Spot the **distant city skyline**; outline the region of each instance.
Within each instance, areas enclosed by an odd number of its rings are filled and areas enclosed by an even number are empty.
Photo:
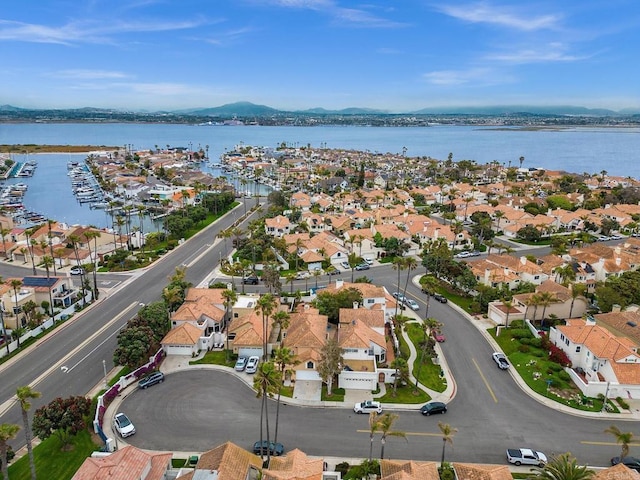
[[[0,78],[0,103],[26,108],[68,108],[89,107],[155,111],[215,107],[242,100],[283,110],[370,108],[396,113],[439,107],[503,105],[571,105],[619,110],[640,108],[638,45],[640,41],[640,4],[635,0],[583,0],[579,2],[495,0],[477,1],[381,0],[359,3],[336,0],[241,0],[210,2],[191,0],[78,0],[34,0],[27,2],[7,2],[0,13],[0,38],[3,72]]]

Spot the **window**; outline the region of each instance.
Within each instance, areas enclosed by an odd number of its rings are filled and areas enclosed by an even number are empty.
[[[367,304],[372,304],[374,303],[374,299],[367,299],[367,303],[366,301]]]
[[[229,333],[228,338],[230,340],[234,340],[236,336],[236,335],[235,331],[234,333]]]
[[[313,361],[308,361],[306,364],[306,368],[310,369],[314,369],[314,365]]]
[[[581,346],[576,346],[576,351],[575,349],[576,353],[577,353],[581,351]]]

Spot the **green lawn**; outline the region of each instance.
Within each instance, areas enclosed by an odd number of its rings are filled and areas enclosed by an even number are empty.
[[[432,358],[425,358],[419,372],[418,381],[429,389],[439,392],[444,392],[447,386],[445,378],[440,375],[442,368],[438,365],[433,363]],[[418,357],[415,362],[420,362],[420,347],[419,343],[423,340],[424,336],[423,331],[420,325],[416,323],[409,323],[407,326],[407,332],[418,353]],[[417,363],[414,367],[414,375],[418,377],[418,366]]]
[[[220,365],[229,367],[233,367],[237,359],[237,355],[233,354],[229,354],[229,361],[226,360],[226,353],[223,349],[223,351],[208,351],[202,359],[197,360],[189,362],[190,365],[205,364],[209,364]]]
[[[345,389],[340,388],[332,388],[332,395],[328,397],[327,392],[326,386],[323,382],[322,386],[321,399],[323,401],[327,401],[344,402]]]
[[[522,329],[502,329],[499,337],[495,336],[496,328],[488,330],[508,357],[512,367],[517,369],[518,373],[532,390],[539,394],[562,404],[581,410],[598,412],[602,410],[603,400],[583,397],[580,391],[572,382],[565,371],[556,363],[549,360],[546,352],[534,345],[526,345],[523,352],[522,342],[514,336],[514,332],[522,332]],[[619,411],[609,402],[614,407],[613,411]]]
[[[89,431],[83,431],[72,439],[73,450],[67,451],[61,451],[59,439],[55,435],[49,438],[34,448],[34,453],[37,477],[43,479],[70,480],[86,458],[90,456],[92,452],[100,449],[92,441]],[[14,480],[31,480],[28,455],[25,455],[9,467],[9,479]]]
[[[427,393],[421,390],[417,392],[414,391],[414,385],[398,386],[395,398],[393,395],[393,384],[386,384],[386,391],[385,395],[376,399],[381,402],[385,403],[420,404],[428,402],[431,398]]]

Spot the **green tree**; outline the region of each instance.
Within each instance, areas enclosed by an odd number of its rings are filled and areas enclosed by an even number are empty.
[[[330,323],[337,324],[338,322],[340,308],[352,308],[355,302],[362,304],[363,299],[362,294],[358,289],[352,287],[344,289],[341,289],[334,293],[327,291],[320,291],[313,303],[321,315],[326,315]]]
[[[380,425],[381,416],[375,412],[370,412],[369,419],[370,438],[370,442],[369,461],[373,460],[372,459],[372,455],[373,447],[374,435],[379,431]]]
[[[31,400],[41,397],[41,393],[34,390],[29,386],[24,386],[18,387],[16,394],[18,401],[20,405],[23,422],[25,435],[25,439],[28,451],[31,479],[36,480],[36,473],[32,442],[31,429],[29,425],[28,412],[31,407]]]
[[[390,365],[395,371],[392,396],[395,397],[397,396],[397,389],[398,383],[403,384],[407,384],[409,377],[409,368],[407,360],[405,358],[398,356],[392,361]]]
[[[8,452],[9,448],[8,441],[15,438],[20,429],[20,425],[4,423],[0,425],[0,471],[4,480],[9,480],[8,467]]]
[[[594,477],[595,472],[586,466],[579,466],[576,459],[569,453],[564,453],[553,457],[542,467],[532,469],[536,474],[531,478],[538,480],[588,480]]]
[[[323,382],[327,384],[327,396],[331,396],[333,383],[335,377],[340,371],[340,365],[343,363],[342,350],[337,341],[333,339],[329,339],[321,349],[321,357],[318,363],[318,372]]]
[[[352,252],[348,254],[348,258],[347,260],[352,272],[351,279],[352,284],[354,281],[354,273],[355,267],[359,265],[359,263],[363,260],[354,252]]]
[[[58,397],[46,405],[41,407],[34,412],[33,425],[33,433],[42,440],[46,439],[53,434],[59,438],[62,448],[69,446],[71,437],[83,430],[87,427],[85,420],[89,415],[91,408],[91,400],[83,396],[72,396],[67,398]]]
[[[272,293],[268,293],[263,295],[258,299],[256,307],[256,312],[262,315],[262,320],[263,332],[262,330],[263,350],[262,358],[265,363],[268,357],[267,349],[268,337],[267,339],[268,329],[268,323],[270,316],[278,309],[278,300]]]
[[[151,346],[154,345],[154,334],[150,327],[145,325],[128,326],[119,332],[117,339],[118,345],[115,350],[113,356],[114,364],[118,365],[127,366],[133,370],[144,364],[151,352]]]
[[[231,307],[238,301],[238,296],[236,292],[232,290],[226,289],[220,294],[223,298],[223,304],[225,307],[225,320],[224,324],[225,329],[226,347],[225,351],[226,357],[226,361],[229,362],[229,357],[230,353],[229,348],[229,326],[231,318]]]
[[[261,398],[262,402],[261,410],[260,429],[260,444],[263,445],[263,421],[265,425],[267,445],[270,445],[269,419],[267,405],[268,407],[267,399],[275,394],[281,387],[281,382],[279,373],[272,362],[261,362],[254,377],[254,388],[257,392],[257,398]],[[270,460],[270,448],[267,448],[267,464]]]
[[[609,428],[605,429],[604,433],[609,433],[615,438],[616,442],[621,445],[621,452],[620,457],[623,458],[629,455],[629,446],[633,441],[634,436],[632,432],[624,432],[620,430],[618,426],[612,425]]]
[[[453,438],[457,432],[457,429],[453,428],[448,424],[442,422],[438,422],[438,427],[441,433],[443,442],[442,450],[441,463],[441,467],[445,460],[445,450],[447,443],[453,445]]]
[[[389,413],[384,413],[379,420],[379,429],[382,434],[381,439],[381,453],[380,460],[384,459],[384,451],[386,443],[386,438],[390,436],[397,437],[406,438],[406,433],[401,431],[396,431],[392,430],[393,425],[398,418],[399,418],[399,414]]]
[[[278,437],[280,404],[282,387],[286,377],[291,371],[288,367],[296,365],[301,362],[297,359],[294,351],[284,346],[283,346],[274,350],[274,361],[280,374],[280,382],[277,391],[276,416],[275,427],[274,442],[277,442]]]

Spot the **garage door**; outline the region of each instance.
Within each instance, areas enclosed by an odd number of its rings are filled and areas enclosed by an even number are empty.
[[[262,355],[262,348],[258,347],[241,347],[243,348],[239,348],[238,355],[241,357],[259,356],[260,358]]]

